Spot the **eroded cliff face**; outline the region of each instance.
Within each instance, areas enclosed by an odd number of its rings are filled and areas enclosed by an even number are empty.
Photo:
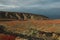
[[[48,17],[41,15],[34,14],[28,13],[24,13],[12,12],[0,12],[0,18],[3,19],[7,19],[5,20],[9,19],[13,19],[24,20],[47,20],[48,18]]]

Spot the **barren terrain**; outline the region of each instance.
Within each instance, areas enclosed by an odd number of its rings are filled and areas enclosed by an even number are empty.
[[[32,20],[26,21],[22,21],[16,20],[18,21],[6,21],[4,22],[2,21],[1,20],[0,25],[2,25],[6,26],[10,31],[11,28],[11,31],[16,30],[24,31],[30,28],[34,28],[38,30],[49,32],[56,32],[60,33],[60,20]]]

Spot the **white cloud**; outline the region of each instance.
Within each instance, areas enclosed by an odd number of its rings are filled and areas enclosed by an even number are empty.
[[[10,5],[0,5],[0,7],[12,8],[15,8],[20,6]]]
[[[0,4],[0,11],[4,10],[2,11],[7,10],[8,11],[12,9],[19,8],[19,6],[13,5],[6,5]]]

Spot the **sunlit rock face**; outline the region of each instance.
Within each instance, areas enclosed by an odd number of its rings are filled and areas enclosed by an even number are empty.
[[[0,11],[0,18],[3,19],[7,19],[5,20],[9,19],[13,19],[24,20],[47,20],[48,18],[48,17],[41,15],[34,14],[30,13],[26,13],[16,12],[4,12]]]

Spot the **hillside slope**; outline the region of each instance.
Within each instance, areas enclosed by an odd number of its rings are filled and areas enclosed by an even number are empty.
[[[2,33],[2,35],[0,34],[0,38],[3,39],[3,37],[1,37],[5,35],[6,36],[6,35],[9,36],[9,35],[13,36],[12,35],[15,36],[16,35],[23,38],[24,39],[25,38],[29,39],[29,38],[32,39],[33,38],[34,40],[36,39],[37,40],[39,39],[39,40],[43,40],[43,39],[46,40],[46,39],[48,40],[51,39],[51,40],[53,39],[56,40],[58,37],[55,36],[60,36],[60,20],[48,20],[50,18],[47,17],[42,15],[37,15],[37,14],[30,14],[30,13],[18,13],[18,12],[0,12],[0,33]],[[9,35],[6,34],[9,34]],[[37,39],[37,38],[39,38]],[[26,20],[26,21],[25,21]],[[21,36],[22,35],[22,36]],[[42,38],[42,39],[41,39]],[[49,39],[48,38],[49,38]]]
[[[16,12],[4,12],[0,11],[0,20],[5,19],[6,20],[10,19],[10,20],[14,19],[15,20],[29,20],[31,19],[34,20],[32,19],[37,20],[47,20],[48,18],[48,17],[41,15],[34,14],[30,13],[26,13]]]
[[[36,20],[30,20],[28,21],[4,21],[6,22],[2,21],[1,20],[0,25],[4,25],[8,30],[19,32],[21,31],[22,32],[26,30],[30,30],[28,29],[31,28],[42,31],[49,32],[53,32],[60,33],[60,20],[38,20],[40,21]]]

